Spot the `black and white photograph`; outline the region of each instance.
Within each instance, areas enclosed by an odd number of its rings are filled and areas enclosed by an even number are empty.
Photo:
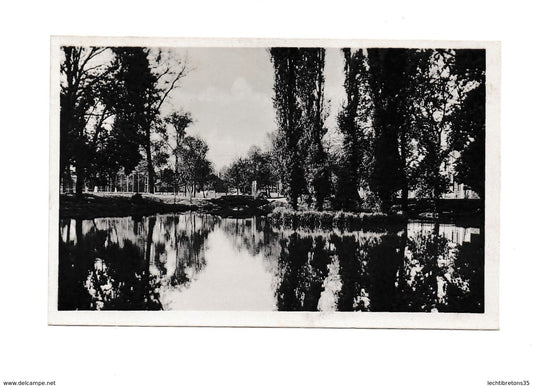
[[[52,137],[57,140],[51,148],[51,238],[49,318],[51,324],[107,324],[106,317],[120,324],[334,327],[498,328],[497,249],[498,210],[487,210],[487,203],[498,208],[499,160],[494,148],[499,128],[486,120],[498,99],[499,46],[493,43],[473,42],[437,43],[428,42],[316,41],[217,41],[55,38],[52,43]]]

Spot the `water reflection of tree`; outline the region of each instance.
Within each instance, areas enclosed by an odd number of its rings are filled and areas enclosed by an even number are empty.
[[[64,242],[61,236],[59,239],[59,254],[58,277],[58,310],[90,309],[92,299],[85,286],[85,282],[89,272],[94,265],[94,256],[91,256],[93,251],[84,245],[82,234],[82,222],[78,220],[75,223],[76,240],[70,240],[70,227],[71,221],[69,220],[67,225],[66,238]],[[104,241],[106,236],[101,233],[93,235],[93,238],[103,237]],[[86,249],[85,253],[78,253],[80,249]]]
[[[483,312],[483,297],[484,276],[483,271],[484,259],[483,246],[481,237],[477,238],[473,234],[471,242],[466,242],[457,247],[445,237],[438,234],[438,227],[430,234],[420,232],[408,238],[407,250],[400,276],[404,279],[398,283],[399,293],[399,304],[398,311],[410,312],[419,311],[460,312]]]
[[[382,236],[379,241],[369,250],[368,257],[368,272],[369,276],[368,283],[368,290],[370,299],[370,311],[398,311],[397,281],[399,270],[404,258],[404,253],[406,237],[406,232],[400,237],[394,233],[388,233]]]
[[[323,287],[323,283],[328,271],[327,267],[331,259],[329,252],[326,248],[326,240],[321,236],[301,236],[295,232],[286,239],[281,239],[281,251],[278,262],[278,285],[276,290],[278,311],[316,311]]]
[[[93,309],[132,310],[154,310],[161,309],[158,291],[159,279],[149,273],[149,247],[144,255],[141,249],[129,240],[125,240],[122,247],[117,243],[109,241],[109,230],[98,230],[93,227],[84,235],[82,231],[81,221],[76,220],[76,243],[60,241],[58,310],[89,310]]]
[[[206,266],[205,253],[205,247],[208,236],[213,230],[217,222],[215,217],[204,214],[201,215],[193,214],[182,216],[175,216],[173,224],[170,228],[174,230],[174,242],[172,243],[176,251],[176,260],[175,269],[170,278],[169,285],[173,287],[179,287],[188,286],[192,279],[192,276],[201,271]],[[183,227],[179,227],[180,221],[183,222]]]
[[[234,248],[238,251],[246,250],[251,256],[262,255],[266,264],[268,270],[272,270],[271,266],[276,264],[280,251],[280,232],[273,228],[267,219],[262,217],[257,217],[246,219],[238,219],[226,218],[221,221],[221,227],[225,234],[231,238]]]
[[[187,286],[196,274],[205,267],[205,247],[208,236],[214,229],[217,219],[208,215],[189,214],[185,215],[154,216],[126,219],[119,224],[122,228],[117,229],[117,221],[98,222],[101,230],[97,230],[97,222],[86,223],[82,230],[82,221],[75,221],[76,236],[75,240],[70,240],[70,221],[59,225],[65,238],[60,237],[59,254],[59,309],[67,310],[80,309],[136,309],[141,310],[162,309],[159,299],[159,292],[162,286],[178,287]],[[175,265],[169,263],[169,259],[175,259]]]
[[[337,307],[338,311],[347,311],[362,310],[366,309],[364,288],[366,287],[366,262],[368,250],[368,243],[361,244],[354,235],[345,235],[341,236],[334,234],[331,237],[339,263],[339,274],[341,283],[341,288],[338,294]]]
[[[446,310],[452,312],[465,312],[480,313],[484,312],[484,244],[483,233],[480,235],[471,235],[471,241],[464,243],[458,247],[457,254],[455,261],[455,278],[449,283],[448,290],[448,306]]]
[[[357,237],[353,235],[331,235],[339,263],[339,275],[342,287],[338,293],[337,306],[337,311],[393,311],[395,307],[396,295],[396,281],[398,269],[403,257],[403,251],[400,247],[400,239],[394,232],[378,237],[370,235],[366,237]]]
[[[275,276],[274,289],[279,310],[317,311],[322,294],[328,294],[322,301],[334,301],[338,311],[467,312],[484,312],[484,266],[483,235],[471,235],[471,240],[458,246],[440,234],[437,226],[431,234],[426,231],[414,232],[389,232],[385,234],[296,232],[273,229],[265,219],[220,219],[208,215],[188,214],[151,217],[124,221],[93,222],[71,221],[61,223],[59,271],[59,309],[160,309],[159,292],[163,287],[186,288],[206,264],[205,255],[208,236],[219,224],[237,249],[245,249],[252,255],[262,255],[268,262],[265,268]],[[75,230],[75,238],[70,234],[71,223]],[[105,230],[97,230],[96,224]]]
[[[408,249],[402,269],[401,275],[404,279],[402,283],[399,283],[400,293],[399,311],[409,312],[418,311],[438,311],[445,301],[442,295],[444,288],[444,282],[449,276],[450,260],[450,248],[447,239],[434,232],[430,234],[419,233],[413,237],[409,237],[407,243]],[[439,292],[439,281],[442,287]]]
[[[319,300],[325,288],[325,280],[331,273],[331,265],[338,261],[338,276],[339,286],[336,292],[336,307],[338,311],[413,312],[483,312],[483,243],[481,237],[472,236],[472,240],[458,247],[435,229],[432,233],[418,232],[408,236],[406,228],[401,233],[390,232],[381,235],[343,234],[332,233],[328,235],[293,233],[286,237],[281,237],[278,263],[276,293],[279,310],[306,311],[317,311]]]

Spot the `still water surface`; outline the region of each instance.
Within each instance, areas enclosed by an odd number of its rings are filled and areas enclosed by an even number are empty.
[[[158,215],[135,219],[131,217],[60,221],[59,262],[59,310],[167,310],[358,311],[449,312],[483,312],[483,236],[480,229],[453,225],[410,222],[401,229],[373,232],[310,231],[274,228],[264,218],[232,219],[203,214],[188,213],[177,215]]]

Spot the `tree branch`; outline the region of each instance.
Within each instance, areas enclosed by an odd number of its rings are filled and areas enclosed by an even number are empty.
[[[187,69],[186,65],[184,65],[181,70],[176,76],[169,87],[163,95],[158,105],[156,110],[159,111],[162,105],[172,90],[177,87],[176,84],[180,79],[186,75],[186,69]]]

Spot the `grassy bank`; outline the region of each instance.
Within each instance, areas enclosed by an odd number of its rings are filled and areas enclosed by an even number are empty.
[[[71,218],[90,219],[100,217],[144,216],[159,213],[165,213],[180,212],[199,209],[199,204],[183,201],[175,203],[159,199],[152,197],[115,195],[97,195],[85,194],[80,197],[72,195],[60,195],[59,206],[59,214],[60,218]]]
[[[90,219],[100,217],[119,217],[132,216],[136,217],[157,214],[193,211],[212,214],[223,217],[243,218],[255,216],[267,216],[272,225],[280,227],[314,229],[328,229],[337,228],[341,230],[355,230],[359,229],[380,230],[403,226],[407,219],[425,221],[459,223],[469,226],[481,226],[483,218],[483,212],[478,208],[470,208],[449,212],[443,212],[436,214],[411,212],[407,214],[396,213],[388,214],[378,212],[368,213],[363,212],[359,213],[336,211],[319,211],[302,209],[294,210],[280,202],[269,202],[263,199],[254,199],[250,196],[241,195],[237,196],[231,195],[214,198],[200,198],[188,199],[146,194],[132,196],[120,194],[84,194],[81,198],[73,195],[60,195],[60,207],[59,212],[60,218],[69,218]]]
[[[85,194],[80,197],[69,195],[60,195],[59,210],[60,218],[71,218],[90,219],[100,217],[142,216],[166,213],[177,213],[189,211],[195,211],[214,214],[225,217],[250,217],[256,215],[266,215],[271,208],[267,205],[269,201],[258,199],[254,199],[250,196],[224,196],[217,198],[205,199],[201,198],[185,199],[177,199],[172,196],[159,196],[147,194],[130,196],[121,194]]]

